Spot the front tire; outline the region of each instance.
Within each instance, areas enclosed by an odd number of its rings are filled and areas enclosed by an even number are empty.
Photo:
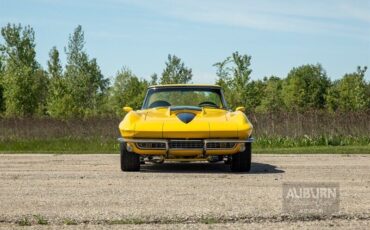
[[[251,143],[245,143],[245,150],[242,152],[237,153],[233,155],[232,156],[231,163],[230,167],[232,172],[249,172],[251,167],[251,163],[252,153]]]
[[[140,155],[136,154],[137,153],[127,151],[125,143],[120,143],[120,160],[121,170],[124,171],[139,171],[140,169]]]

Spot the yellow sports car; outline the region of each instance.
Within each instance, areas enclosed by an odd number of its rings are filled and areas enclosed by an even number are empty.
[[[148,88],[141,110],[134,111],[129,107],[122,108],[127,114],[119,125],[119,130],[122,137],[120,139],[121,171],[140,171],[140,165],[148,161],[161,164],[165,161],[194,161],[207,160],[211,162],[224,161],[230,165],[231,171],[238,172],[246,172],[250,170],[251,162],[251,144],[253,140],[251,136],[253,127],[244,112],[244,107],[238,107],[235,112],[229,110],[225,101],[221,87],[214,85],[156,85]]]

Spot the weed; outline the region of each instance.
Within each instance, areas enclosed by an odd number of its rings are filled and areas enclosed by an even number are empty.
[[[130,224],[143,224],[146,222],[142,219],[135,218],[131,219],[122,219],[112,220],[107,223],[111,225]]]
[[[77,225],[77,221],[72,219],[67,218],[63,220],[63,223],[66,225]]]
[[[44,217],[40,215],[34,215],[35,220],[36,218],[36,223],[40,225],[47,225],[48,223],[47,219]]]
[[[27,217],[25,217],[21,218],[21,219],[17,221],[17,224],[20,226],[31,226],[31,222],[30,221]]]
[[[219,220],[215,219],[217,218],[211,217],[202,217],[199,221],[200,223],[207,224],[214,224],[219,223]]]

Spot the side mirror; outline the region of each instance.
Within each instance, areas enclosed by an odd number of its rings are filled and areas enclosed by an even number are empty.
[[[123,107],[123,111],[127,113],[133,110],[132,107]]]
[[[237,111],[245,112],[245,107],[238,107],[234,110]]]

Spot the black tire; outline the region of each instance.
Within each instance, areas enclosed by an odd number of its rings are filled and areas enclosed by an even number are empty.
[[[230,167],[232,172],[249,172],[251,167],[252,152],[251,143],[245,143],[245,151],[237,153],[233,155],[232,156]]]
[[[127,151],[125,143],[121,143],[120,146],[120,160],[121,170],[124,171],[139,171],[140,169],[140,155],[133,152],[131,152]]]

